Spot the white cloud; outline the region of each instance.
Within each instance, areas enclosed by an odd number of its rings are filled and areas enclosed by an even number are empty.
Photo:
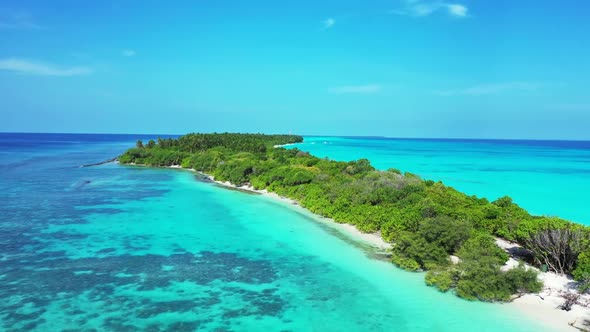
[[[132,57],[136,55],[136,51],[135,51],[131,49],[126,49],[122,51],[122,55],[126,57]]]
[[[44,76],[72,76],[87,75],[93,73],[93,69],[86,67],[57,67],[53,65],[29,61],[24,59],[12,58],[8,58],[4,59],[0,59],[0,70],[9,71],[24,74]]]
[[[441,96],[473,95],[472,96],[496,94],[509,91],[535,91],[547,85],[545,83],[537,82],[507,82],[503,83],[485,84],[476,86],[465,88],[449,90],[435,91],[434,93]]]
[[[417,17],[425,17],[440,11],[446,11],[448,15],[460,18],[468,17],[468,8],[462,4],[454,3],[450,3],[439,1],[410,0],[402,0],[403,4],[401,8],[389,12],[393,14]]]
[[[331,18],[329,18],[324,21],[323,20],[324,28],[324,29],[328,29],[332,28],[335,24],[336,23],[335,19]]]
[[[328,89],[329,92],[335,94],[372,94],[380,92],[383,88],[379,85],[375,84],[370,84],[368,85],[345,86],[333,87]]]
[[[440,8],[438,4],[429,4],[420,3],[416,4],[413,4],[410,8],[410,12],[415,16],[427,16],[431,14]]]
[[[446,8],[448,9],[449,14],[458,17],[466,17],[468,13],[468,8],[463,5],[457,4],[446,4]]]

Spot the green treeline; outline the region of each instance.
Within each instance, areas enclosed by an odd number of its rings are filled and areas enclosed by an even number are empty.
[[[236,185],[250,184],[257,189],[265,189],[296,200],[308,210],[339,222],[352,224],[364,232],[379,232],[385,240],[393,244],[392,262],[405,269],[415,271],[427,270],[426,283],[443,291],[454,289],[457,295],[469,299],[487,301],[507,301],[515,294],[540,291],[542,285],[537,280],[537,273],[522,266],[507,271],[500,270],[509,257],[504,251],[496,246],[494,236],[521,243],[530,252],[530,263],[561,273],[572,274],[586,285],[590,279],[590,248],[588,228],[559,218],[533,216],[506,197],[493,201],[466,195],[442,183],[422,179],[416,175],[393,169],[378,171],[365,159],[348,162],[341,162],[318,158],[297,149],[272,148],[277,145],[301,142],[303,137],[291,135],[227,134],[191,134],[175,139],[141,142],[118,158],[120,162],[157,166],[182,165],[214,176],[216,180],[229,181]],[[449,258],[456,255],[455,263]]]

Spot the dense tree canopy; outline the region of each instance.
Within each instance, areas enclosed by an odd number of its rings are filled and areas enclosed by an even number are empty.
[[[576,277],[586,280],[590,278],[588,228],[557,218],[532,216],[513,202],[509,197],[502,197],[493,202],[464,194],[439,182],[423,180],[416,175],[393,169],[378,172],[366,159],[348,162],[341,162],[318,158],[297,149],[273,148],[278,145],[301,142],[303,137],[291,135],[227,134],[191,134],[175,139],[160,139],[131,148],[119,158],[120,162],[159,166],[179,165],[212,175],[217,179],[239,185],[249,183],[257,189],[266,189],[299,201],[302,206],[317,214],[331,218],[338,222],[353,224],[363,232],[380,232],[383,238],[393,244],[392,261],[400,267],[410,270],[427,270],[426,283],[444,291],[454,288],[460,297],[487,301],[506,300],[517,293],[538,291],[540,287],[535,272],[521,267],[505,272],[500,269],[508,257],[494,242],[494,236],[518,242],[531,250],[534,260],[529,263],[546,264],[558,273],[570,273],[577,268]],[[451,263],[449,255],[459,256],[459,264]],[[578,265],[578,255],[582,258]]]

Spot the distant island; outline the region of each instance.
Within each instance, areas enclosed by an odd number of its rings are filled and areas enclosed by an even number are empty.
[[[590,286],[590,231],[588,227],[555,217],[532,216],[506,196],[491,202],[486,199],[469,196],[439,182],[422,179],[417,175],[393,169],[382,171],[376,170],[367,159],[345,162],[318,158],[296,148],[286,149],[282,145],[302,142],[304,137],[293,135],[276,135],[223,133],[219,134],[190,134],[174,139],[159,139],[145,143],[141,141],[118,158],[120,163],[159,167],[174,166],[197,171],[211,176],[220,181],[227,181],[236,186],[249,185],[258,190],[264,189],[292,199],[313,213],[344,223],[352,224],[364,233],[377,233],[391,245],[391,261],[401,268],[412,271],[426,271],[425,282],[443,292],[453,289],[457,296],[470,300],[491,301],[509,301],[524,294],[540,292],[543,286],[538,279],[538,271],[527,266],[564,275],[573,275],[581,292],[585,292]],[[496,244],[500,242],[514,242],[519,251],[510,253],[521,262],[505,268],[510,255]],[[565,311],[578,301],[578,297],[566,298],[561,306]]]

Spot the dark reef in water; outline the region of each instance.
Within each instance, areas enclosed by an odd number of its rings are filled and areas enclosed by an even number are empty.
[[[230,325],[239,323],[232,320],[236,308],[222,300],[229,297],[245,308],[242,315],[279,317],[288,306],[272,283],[280,278],[269,260],[261,259],[250,259],[237,253],[205,251],[189,252],[177,245],[169,254],[144,254],[152,238],[141,235],[122,235],[117,245],[96,248],[89,256],[80,258],[68,256],[65,251],[48,247],[48,243],[65,244],[89,241],[87,234],[68,230],[50,231],[51,226],[88,224],[87,216],[97,214],[115,214],[126,212],[116,207],[117,203],[159,197],[169,191],[157,185],[168,180],[170,175],[164,172],[149,173],[152,184],[139,175],[128,174],[126,180],[131,181],[138,180],[129,191],[126,184],[110,183],[106,186],[96,185],[94,180],[72,193],[72,181],[87,177],[86,173],[78,177],[48,177],[44,174],[32,173],[23,178],[22,185],[27,187],[26,193],[15,190],[9,200],[3,201],[0,229],[0,299],[0,331],[26,331],[46,329],[46,324],[62,324],[56,318],[68,322],[63,328],[73,328],[77,331],[192,331],[199,328],[229,329]],[[161,291],[173,295],[170,299],[153,297],[141,291]],[[192,290],[204,290],[196,294],[174,287],[181,283],[193,283]],[[168,319],[158,315],[183,314],[182,318]],[[241,285],[219,289],[219,283]],[[33,198],[37,208],[22,208],[29,206]],[[263,289],[255,291],[241,287]],[[57,305],[59,317],[54,317]],[[109,169],[100,172],[109,175]],[[225,320],[218,320],[224,314]]]
[[[97,317],[96,313],[89,313],[67,302],[84,295],[93,303],[102,303],[103,317],[102,328],[109,330],[136,330],[140,327],[129,323],[171,312],[181,313],[194,312],[219,305],[224,320],[246,316],[280,316],[287,305],[277,293],[278,288],[270,287],[259,292],[237,287],[223,287],[221,292],[211,291],[198,298],[188,298],[179,293],[179,300],[169,301],[154,301],[147,297],[141,298],[119,295],[117,289],[130,287],[139,291],[150,291],[166,288],[177,282],[189,282],[200,285],[206,285],[215,282],[257,285],[268,284],[279,278],[269,261],[248,259],[233,253],[221,253],[202,251],[197,253],[179,252],[169,255],[129,255],[109,256],[114,251],[109,248],[100,251],[107,256],[74,259],[67,257],[63,251],[39,253],[32,255],[9,255],[0,268],[0,272],[3,276],[0,286],[0,295],[4,298],[17,294],[23,298],[12,305],[0,305],[0,313],[4,329],[12,331],[26,331],[32,329],[44,321],[41,317],[45,312],[45,306],[58,299],[66,302],[61,308],[64,315],[69,316],[80,326]],[[175,322],[168,326],[151,325],[152,330],[188,331],[210,322],[205,321]],[[244,305],[241,309],[224,308],[220,299],[227,296],[238,297]],[[41,244],[24,234],[16,234],[19,244],[34,247]],[[31,308],[27,314],[18,313],[23,306]],[[59,233],[60,238],[68,237],[68,233]],[[120,313],[115,317],[105,314],[110,313]],[[128,318],[122,319],[121,312]],[[70,234],[76,238],[80,234]]]

